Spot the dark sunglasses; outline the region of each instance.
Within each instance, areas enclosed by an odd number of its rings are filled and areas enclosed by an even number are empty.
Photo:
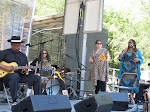
[[[42,54],[46,54],[48,53],[44,53]]]
[[[98,44],[103,44],[101,43],[95,43]]]

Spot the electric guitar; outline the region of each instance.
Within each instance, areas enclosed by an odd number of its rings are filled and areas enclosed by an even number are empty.
[[[13,72],[19,70],[17,69],[21,69],[26,66],[17,66],[19,65],[15,62],[8,63],[4,61],[3,61],[1,62],[0,63],[1,64],[7,66],[11,66],[16,70],[12,71],[7,71],[3,69],[0,68],[0,78],[2,78],[9,73],[15,73]],[[42,66],[42,69],[47,70],[52,70],[52,68],[47,66]],[[27,66],[27,68],[36,69],[36,68],[40,68],[40,66]]]

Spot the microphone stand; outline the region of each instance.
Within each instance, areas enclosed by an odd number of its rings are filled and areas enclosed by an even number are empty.
[[[85,67],[86,69],[87,67],[81,63],[77,60],[73,58],[74,57],[67,55],[69,54],[64,54],[71,59],[72,59],[77,62],[81,65]]]
[[[53,78],[55,81],[55,68],[52,69],[52,73],[51,84],[51,88],[50,87],[49,90],[49,95],[50,93],[50,89],[51,89],[51,95],[53,95],[52,88],[52,87],[56,85],[52,85],[53,83],[52,84]]]
[[[71,59],[72,59],[78,63],[78,65],[81,65],[79,66],[78,67],[77,73],[79,76],[78,75],[77,78],[77,89],[78,91],[79,90],[78,92],[77,90],[77,92],[78,96],[79,94],[80,89],[80,82],[78,80],[80,80],[80,77],[78,77],[81,76],[81,66],[85,66],[83,67],[88,68],[77,60],[73,58],[74,57],[67,55],[69,54],[64,54]]]
[[[147,93],[146,94],[146,101],[145,102],[147,106],[147,110],[146,108],[147,112],[148,112],[149,108],[148,110],[148,105],[149,103]]]
[[[46,41],[37,43],[35,44],[26,44],[26,46],[32,47],[37,45],[41,45],[42,49],[41,59],[41,63],[40,66],[41,64],[40,69],[41,69],[40,72],[40,83],[39,94],[41,94],[42,87],[41,86],[41,76],[43,76],[43,66],[42,68],[43,60],[43,56],[44,44],[48,42],[53,41],[53,39]]]

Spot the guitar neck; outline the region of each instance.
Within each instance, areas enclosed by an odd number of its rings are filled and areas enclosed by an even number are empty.
[[[27,66],[28,70],[29,68],[34,69],[39,68],[39,66]],[[17,66],[13,68],[16,69],[21,69],[26,66]]]

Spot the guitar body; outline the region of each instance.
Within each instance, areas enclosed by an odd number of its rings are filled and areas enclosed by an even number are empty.
[[[0,78],[2,78],[9,73],[14,73],[14,71],[10,71],[10,72],[4,70],[0,68]],[[10,66],[17,67],[19,65],[15,62],[7,63],[3,61],[1,62],[0,63],[1,64],[6,66]]]

